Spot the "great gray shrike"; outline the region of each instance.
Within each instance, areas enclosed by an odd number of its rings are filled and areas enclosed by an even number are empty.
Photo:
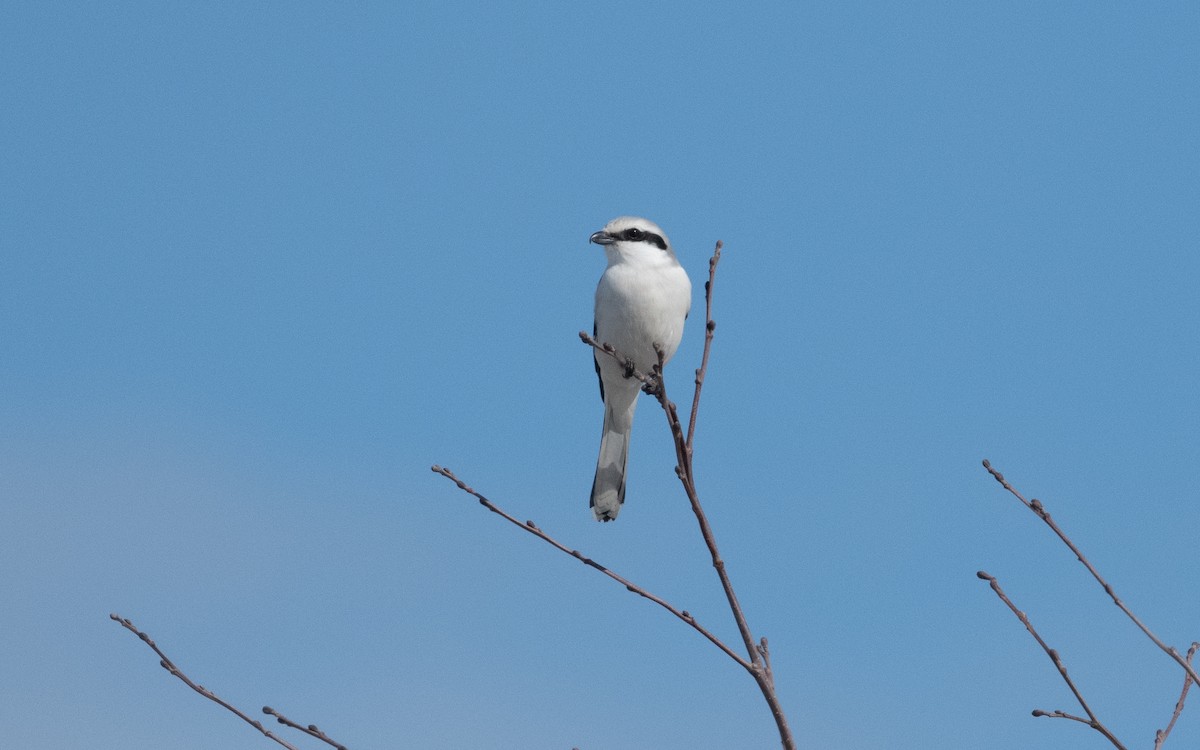
[[[631,359],[638,370],[648,374],[657,362],[655,344],[663,351],[664,363],[676,352],[691,303],[691,282],[676,258],[664,232],[654,223],[638,217],[618,217],[590,236],[590,242],[604,246],[608,265],[596,288],[594,338],[599,344],[611,344],[621,356]],[[609,521],[616,519],[625,497],[626,465],[630,435],[641,382],[625,376],[625,367],[613,357],[593,351],[604,407],[603,433],[590,502],[596,520]]]

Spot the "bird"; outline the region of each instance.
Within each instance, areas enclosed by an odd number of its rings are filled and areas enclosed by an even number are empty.
[[[601,345],[610,344],[623,359],[631,360],[638,371],[649,374],[659,359],[654,347],[661,349],[664,364],[677,350],[692,300],[690,279],[676,257],[665,233],[656,223],[640,217],[621,216],[590,236],[590,242],[603,246],[608,262],[595,291],[594,340]],[[602,437],[589,504],[597,521],[613,521],[617,516],[625,499],[626,467],[631,430],[641,383],[627,375],[626,367],[614,357],[594,349],[593,354],[604,410]]]

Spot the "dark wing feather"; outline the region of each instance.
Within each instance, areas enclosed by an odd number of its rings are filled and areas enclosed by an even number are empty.
[[[599,352],[593,351],[593,356],[594,364],[599,384],[602,401],[604,401],[604,386],[600,370],[599,357]],[[593,332],[593,340],[597,334],[597,328],[594,321]]]

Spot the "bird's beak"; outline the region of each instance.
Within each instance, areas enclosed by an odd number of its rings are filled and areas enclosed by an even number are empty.
[[[608,245],[615,242],[615,238],[604,231],[597,231],[590,236],[590,242],[601,245]]]

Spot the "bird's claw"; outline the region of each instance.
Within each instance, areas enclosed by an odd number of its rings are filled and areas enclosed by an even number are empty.
[[[656,365],[652,370],[650,374],[645,377],[642,387],[643,392],[653,396],[659,393],[662,383],[662,373],[660,368]]]

